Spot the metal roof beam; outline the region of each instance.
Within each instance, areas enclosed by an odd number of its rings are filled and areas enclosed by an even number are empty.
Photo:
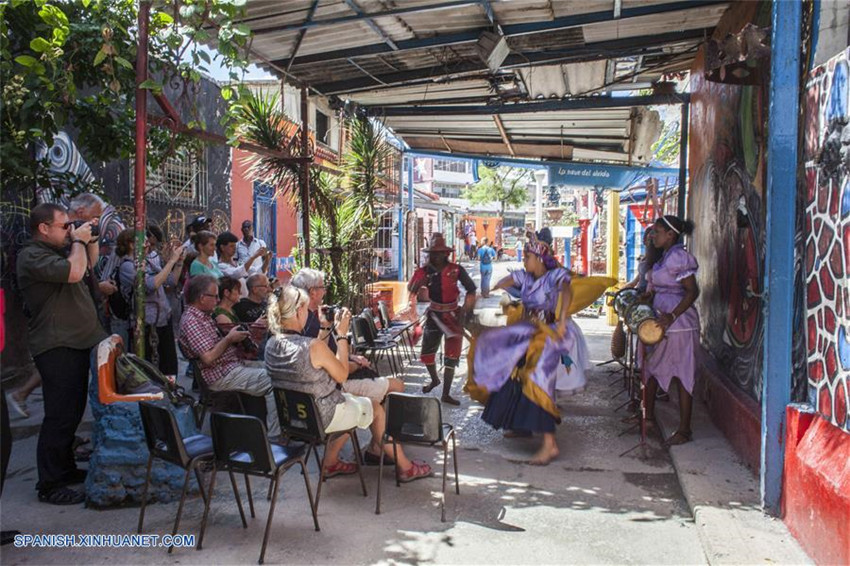
[[[377,34],[381,37],[384,42],[392,51],[396,51],[399,49],[395,42],[378,26],[370,15],[364,13],[354,0],[345,0],[346,4],[359,16],[363,17],[363,21]],[[350,57],[348,60],[351,61]]]
[[[646,55],[648,49],[659,48],[666,44],[700,39],[710,36],[714,28],[697,29],[591,43],[584,46],[557,51],[513,53],[506,58],[499,70],[547,64],[562,64],[591,61],[607,58],[641,54]],[[465,60],[457,63],[398,72],[374,75],[387,85],[402,85],[449,75],[488,70],[482,61],[472,60]],[[372,90],[380,85],[367,78],[347,79],[332,82],[316,84],[315,87],[326,95],[333,94],[350,93],[362,90]]]
[[[367,108],[371,114],[384,117],[425,116],[497,115],[578,110],[610,108],[625,108],[654,105],[671,105],[689,102],[689,95],[685,93],[677,94],[650,95],[630,97],[613,97],[601,96],[539,101],[522,103],[472,106],[461,105],[457,106],[421,107],[412,106],[406,107],[390,107],[372,106]]]
[[[292,56],[286,64],[285,63],[286,72],[289,73],[296,56],[306,34],[307,30],[306,28],[300,31],[292,52]],[[305,20],[307,22],[311,21],[319,3],[319,0],[314,0],[309,10]]]
[[[502,27],[497,20],[491,4],[490,0],[480,0],[480,4],[484,10],[487,17],[493,27],[500,35],[504,35]]]
[[[255,36],[273,33],[291,31],[349,23],[375,18],[393,16],[398,16],[413,13],[417,13],[451,8],[479,4],[481,0],[465,0],[463,1],[454,1],[437,4],[398,8],[359,15],[344,16],[294,24],[288,24],[253,30]],[[257,22],[261,23],[264,18],[257,18],[243,21],[249,23]]]
[[[598,12],[568,16],[547,21],[508,25],[502,26],[504,37],[510,37],[571,28],[593,23],[612,21],[612,12],[607,10]],[[328,61],[380,54],[395,51],[385,44],[373,44],[365,46],[313,54],[301,57],[294,56],[273,62],[281,66],[289,65],[292,59],[296,58],[298,64],[322,63]],[[482,33],[491,28],[477,28],[468,31],[425,38],[400,41],[396,44],[399,52],[404,51],[447,46],[477,41]],[[720,4],[726,4],[729,0],[689,0],[662,4],[643,5],[633,8],[624,9],[618,22],[624,22],[629,19],[649,15],[656,15]]]

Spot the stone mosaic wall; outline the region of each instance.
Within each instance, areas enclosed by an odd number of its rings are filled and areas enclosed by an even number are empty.
[[[850,330],[850,189],[850,64],[850,48],[812,71],[807,85],[804,150],[805,174],[800,183],[801,195],[805,203],[805,280],[807,361],[809,400],[827,420],[850,432],[850,344],[847,337]]]

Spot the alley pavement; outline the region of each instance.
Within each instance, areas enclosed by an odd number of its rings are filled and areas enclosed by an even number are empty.
[[[443,419],[457,428],[461,495],[455,495],[451,480],[447,497],[447,523],[441,523],[439,510],[442,458],[438,451],[415,446],[408,449],[410,456],[427,460],[435,469],[434,477],[395,487],[391,468],[384,471],[382,515],[374,515],[378,467],[365,468],[368,497],[362,497],[356,476],[334,477],[324,484],[319,512],[320,532],[314,531],[302,479],[295,469],[284,476],[265,563],[310,564],[641,564],[768,563],[797,564],[810,562],[780,521],[767,518],[754,508],[751,488],[758,483],[746,469],[730,476],[724,461],[740,466],[727,443],[710,433],[711,424],[697,414],[694,442],[669,452],[660,447],[660,438],[651,438],[647,447],[618,456],[639,441],[636,433],[624,433],[623,412],[614,410],[624,401],[616,363],[593,368],[585,391],[558,399],[564,417],[557,434],[561,455],[546,468],[523,463],[535,452],[539,439],[506,439],[479,419],[483,408],[462,393],[467,361],[463,357],[452,393],[463,402],[458,408],[443,406]],[[203,551],[179,547],[169,556],[164,548],[1,548],[2,564],[152,564],[207,564],[256,563],[269,504],[265,500],[267,482],[252,481],[257,514],[243,530],[228,481],[221,477],[217,484]],[[0,515],[3,530],[16,529],[28,534],[135,534],[139,507],[103,510],[50,506],[36,502],[35,432],[29,419],[17,432]],[[578,318],[595,364],[609,359],[610,329],[602,318]],[[151,504],[146,512],[145,533],[162,535],[170,532],[177,504]],[[202,512],[200,496],[187,501],[179,533],[196,535]],[[498,295],[479,300],[477,312],[485,324],[504,324],[498,313]],[[427,374],[418,360],[404,369],[408,393],[420,393]],[[700,469],[693,460],[707,446],[720,470]],[[719,474],[725,488],[710,499],[712,477],[698,478],[702,473]],[[496,262],[493,282],[519,263]],[[675,467],[676,451],[688,447],[696,456],[683,457]],[[682,485],[703,489],[689,499]],[[698,476],[683,483],[677,472]],[[314,462],[310,462],[313,486],[318,476]],[[466,266],[477,280],[477,268],[470,263]],[[743,519],[749,528],[736,528]]]

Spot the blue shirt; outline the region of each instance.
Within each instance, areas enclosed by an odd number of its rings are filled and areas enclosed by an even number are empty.
[[[478,249],[477,253],[480,264],[480,269],[485,271],[488,270],[492,270],[491,261],[496,258],[496,254],[495,250],[488,245],[484,245]]]

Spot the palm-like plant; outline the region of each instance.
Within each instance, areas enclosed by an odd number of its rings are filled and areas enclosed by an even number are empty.
[[[247,91],[242,94],[234,110],[241,125],[237,129],[238,138],[274,152],[285,152],[290,146],[290,141],[297,132],[298,128],[285,114],[280,108],[279,95],[272,93]],[[264,183],[275,188],[278,193],[288,196],[299,210],[305,204],[300,202],[300,193],[297,189],[297,183],[300,167],[291,161],[276,156],[252,153],[248,158],[250,175]]]

